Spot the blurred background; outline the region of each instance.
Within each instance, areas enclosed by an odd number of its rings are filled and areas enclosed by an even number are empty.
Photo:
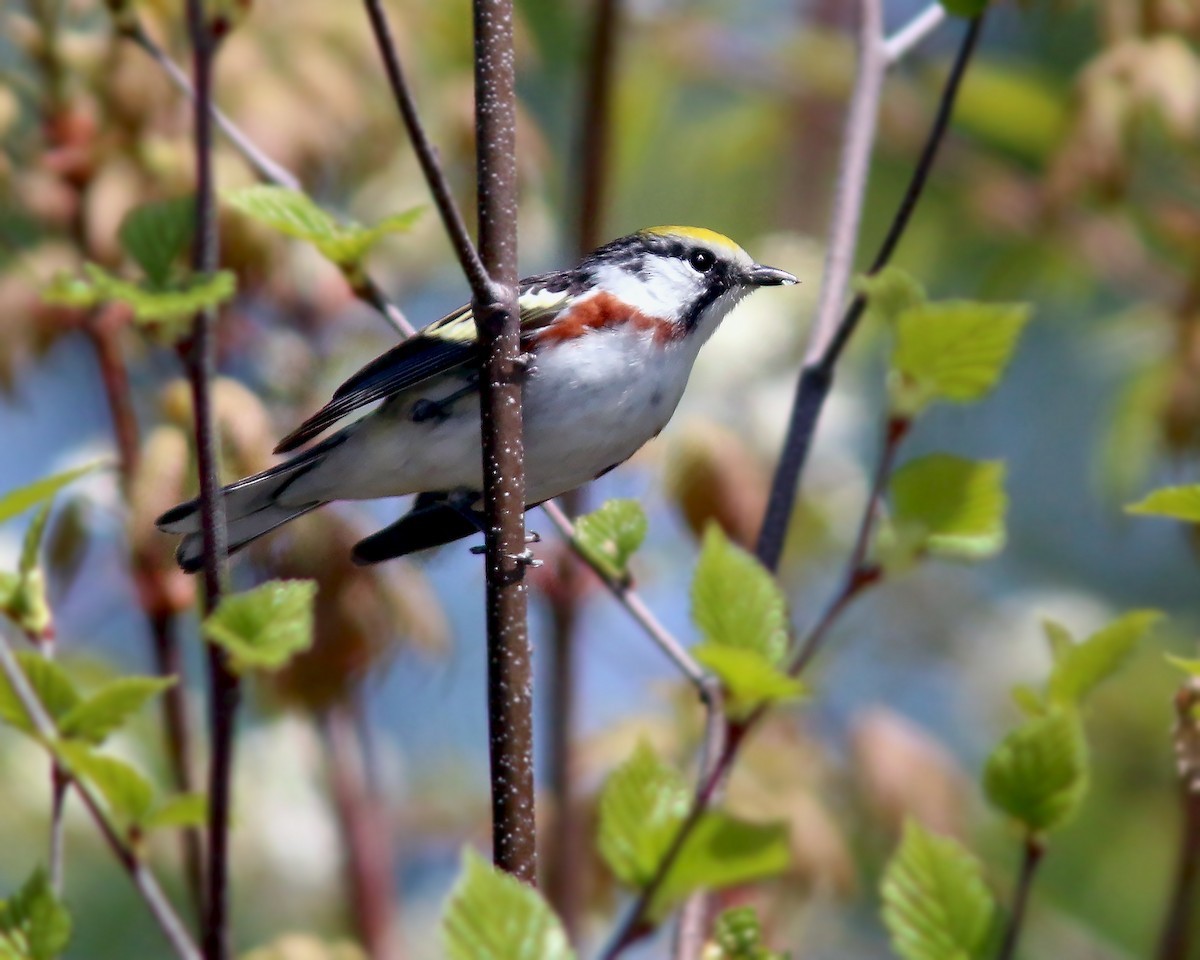
[[[1193,647],[1198,575],[1193,544],[1172,524],[1125,518],[1121,507],[1155,485],[1192,481],[1200,434],[1200,3],[1191,0],[995,3],[930,188],[896,258],[936,296],[1029,301],[1036,310],[1005,383],[982,405],[937,409],[919,423],[905,456],[938,450],[1008,462],[1009,544],[1000,558],[978,566],[927,564],[865,596],[844,620],[812,675],[814,697],[765,725],[747,747],[728,794],[735,812],[789,822],[795,862],[783,878],[725,898],[761,907],[773,945],[805,958],[889,956],[877,909],[878,875],[906,815],[968,839],[1006,892],[1018,865],[1018,840],[984,805],[976,782],[982,757],[1016,715],[1009,688],[1044,677],[1050,663],[1039,620],[1051,616],[1082,636],[1128,608],[1162,607],[1171,621],[1092,706],[1093,788],[1080,818],[1054,843],[1036,892],[1025,955],[1062,958],[1147,957],[1157,935],[1179,830],[1170,731],[1175,678],[1160,654]],[[83,311],[43,305],[38,292],[56,272],[89,260],[122,269],[116,228],[131,206],[191,189],[190,109],[157,65],[90,0],[7,0],[0,20],[0,492],[100,456],[117,463],[60,501],[47,546],[61,657],[82,678],[154,670],[178,657],[190,677],[173,720],[154,706],[115,747],[165,786],[180,781],[163,734],[185,732],[201,771],[204,690],[193,581],[177,572],[151,518],[193,491],[189,407],[177,355],[118,308]],[[238,749],[234,906],[238,943],[256,960],[349,960],[359,956],[438,957],[437,920],[463,845],[488,843],[482,560],[462,545],[364,571],[346,562],[351,543],[404,510],[398,501],[330,508],[296,523],[233,565],[239,587],[277,576],[314,576],[319,582],[317,649],[282,675],[253,684]],[[650,516],[650,537],[634,563],[638,586],[665,624],[690,643],[688,584],[702,525],[715,518],[742,544],[755,537],[820,282],[823,246],[854,59],[854,4],[841,0],[628,0],[620,4],[602,240],[657,223],[705,224],[802,278],[802,286],[757,296],[738,309],[702,354],[679,413],[660,439],[583,494],[585,508],[615,495],[639,498]],[[530,513],[546,565],[533,573],[532,627],[538,659],[539,772],[550,889],[585,943],[601,942],[622,899],[590,847],[593,791],[642,736],[686,768],[699,734],[693,695],[600,585],[565,561],[547,520]],[[326,210],[366,221],[429,202],[358,7],[314,0],[258,0],[225,44],[217,65],[218,103],[264,152],[293,171]],[[238,273],[240,295],[220,316],[217,406],[229,479],[266,467],[274,442],[395,336],[315,251],[223,210],[222,264]],[[577,259],[584,80],[594,14],[588,2],[518,1],[522,272],[531,273]],[[860,512],[881,429],[885,337],[868,325],[852,347],[823,417],[782,575],[797,627],[809,624],[835,585]],[[470,11],[466,0],[395,0],[389,10],[426,122],[464,205],[474,197]],[[963,22],[950,20],[887,78],[859,260],[866,262],[887,226],[925,134]],[[66,897],[77,924],[69,958],[158,957],[167,949],[90,822],[71,807]],[[388,239],[373,256],[372,273],[417,327],[434,320],[468,295],[432,208],[411,234]],[[8,730],[0,735],[0,889],[12,890],[44,855],[48,785],[43,754]],[[177,5],[150,0],[135,7],[144,29],[183,64],[188,52]],[[181,845],[168,835],[155,840],[153,859],[181,904],[188,901]],[[253,170],[221,139],[216,160],[221,190],[255,183]],[[0,568],[15,567],[23,525],[0,527]],[[888,25],[901,26],[925,4],[886,0]]]

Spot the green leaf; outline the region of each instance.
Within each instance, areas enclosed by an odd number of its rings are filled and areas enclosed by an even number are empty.
[[[138,263],[153,286],[163,287],[168,284],[174,264],[190,247],[194,231],[194,197],[189,196],[144,204],[131,210],[122,221],[118,234],[120,244],[127,254]]]
[[[74,481],[104,465],[101,460],[39,480],[3,495],[0,499],[0,524],[21,514],[32,507],[50,499],[60,490]]]
[[[892,360],[892,404],[898,413],[911,417],[933,401],[972,402],[985,396],[999,380],[1011,357],[1020,333],[1030,316],[1029,306],[1018,304],[991,304],[968,301],[949,301],[938,303],[928,303],[905,310],[895,319],[896,340]]]
[[[80,697],[73,683],[58,664],[36,653],[25,651],[16,654],[18,662],[30,686],[46,712],[56,723],[79,703]],[[6,676],[0,676],[0,719],[21,731],[31,735],[37,735],[33,723]]]
[[[1076,645],[1073,636],[1066,627],[1050,619],[1044,619],[1042,623],[1046,635],[1052,658],[1056,663],[1064,657]]]
[[[41,291],[41,299],[47,304],[80,309],[90,308],[99,304],[103,299],[95,284],[64,271],[59,271]]]
[[[724,646],[707,641],[692,648],[691,653],[697,661],[708,668],[721,682],[727,694],[726,709],[733,718],[742,720],[760,705],[798,698],[805,694],[805,685],[766,659],[762,653],[754,649]]]
[[[1186,674],[1193,677],[1200,677],[1200,658],[1189,659],[1168,654],[1166,654],[1164,659],[1172,666],[1182,671]]]
[[[1007,735],[988,759],[984,772],[985,791],[991,803],[1035,833],[1050,831],[1065,824],[1076,812],[1087,789],[1087,750],[1078,716],[1072,711],[1053,706],[1046,714],[1029,719]]]
[[[614,579],[622,580],[628,577],[628,561],[644,541],[647,531],[647,520],[639,502],[629,499],[614,499],[606,502],[598,509],[577,519],[575,530],[575,542],[578,548],[594,563]]]
[[[203,623],[203,634],[208,640],[230,653],[233,668],[241,672],[251,669],[277,670],[286,665],[294,655],[308,649],[313,640],[313,605],[317,587],[312,580],[274,580],[248,591],[225,596],[216,609]]]
[[[1200,523],[1200,485],[1189,485],[1163,488],[1152,492],[1139,502],[1126,506],[1125,511],[1131,514],[1159,516],[1175,519],[1190,523]]]
[[[463,856],[463,872],[452,893],[442,921],[443,938],[449,960],[572,960],[575,956],[560,921],[536,889],[490,866],[478,854],[468,850]]]
[[[928,300],[924,288],[912,275],[898,267],[888,266],[876,274],[859,276],[855,281],[855,290],[867,297],[869,311],[886,322],[893,322],[906,310],[923,305]]]
[[[353,223],[341,224],[318,206],[304,193],[277,186],[257,185],[227,194],[224,200],[241,212],[288,236],[310,242],[328,259],[345,268],[357,266],[375,244],[384,236],[409,230],[423,212],[420,207],[386,218],[367,228]]]
[[[705,960],[786,960],[785,955],[769,950],[765,944],[760,920],[752,907],[737,907],[725,910],[715,919],[713,937],[716,947],[716,954],[704,953]]]
[[[93,745],[98,745],[123,725],[151,699],[175,683],[176,678],[130,677],[112,681],[66,713],[62,718],[59,728],[63,736],[82,740]]]
[[[50,513],[51,504],[45,501],[39,508],[29,526],[23,539],[22,551],[19,563],[19,571],[22,577],[28,576],[38,565],[38,555],[46,526]]]
[[[202,826],[207,822],[208,806],[206,795],[198,793],[183,793],[168,798],[153,809],[145,816],[142,825],[145,830],[180,828],[185,827]]]
[[[103,797],[114,817],[130,824],[141,824],[151,812],[154,801],[154,791],[148,780],[131,765],[114,757],[96,753],[82,742],[62,741],[55,745],[54,752],[74,776],[98,790]]]
[[[0,901],[0,957],[4,960],[53,960],[65,950],[70,939],[72,925],[68,912],[54,894],[45,872],[39,867],[21,889],[6,901]]]
[[[941,5],[949,13],[956,16],[966,18],[972,18],[982,13],[987,7],[989,0],[940,0]]]
[[[1003,462],[976,462],[944,454],[936,454],[911,461],[896,471],[891,480],[890,489],[893,506],[893,522],[903,536],[914,536],[924,548],[934,554],[969,559],[985,558],[1001,551],[1005,541],[1004,518],[1008,500],[1003,489],[1005,470]]]
[[[640,742],[631,757],[611,774],[601,791],[599,804],[598,850],[618,880],[636,889],[641,889],[649,883],[687,812],[690,801],[690,792],[679,774],[661,762],[647,743]]]
[[[746,822],[721,811],[709,811],[703,815],[689,834],[650,906],[649,913],[653,920],[661,920],[674,905],[698,889],[717,890],[740,885],[781,873],[789,866],[791,857],[788,828],[782,823],[758,824]]]
[[[1125,615],[1078,643],[1060,647],[1048,685],[1047,696],[1049,701],[1064,706],[1077,706],[1097,686],[1119,669],[1154,624],[1162,618],[1162,613],[1152,610],[1139,610]]]
[[[730,542],[718,525],[711,524],[706,531],[700,557],[692,586],[692,617],[709,644],[755,650],[772,665],[778,665],[785,655],[788,641],[784,598],[773,577],[753,556]]]
[[[89,280],[95,286],[99,300],[122,302],[129,306],[138,322],[156,324],[189,319],[199,311],[217,307],[231,298],[236,291],[236,277],[231,271],[222,270],[206,275],[192,275],[172,287],[161,289],[152,289],[120,278],[105,271],[95,264],[85,263],[83,269]]]
[[[634,889],[644,889],[651,881],[686,817],[692,794],[678,773],[661,762],[647,744],[640,743],[632,756],[611,775],[600,794],[598,850],[618,879]],[[709,811],[695,824],[649,907],[652,919],[659,919],[672,905],[698,888],[717,889],[743,883],[782,871],[789,864],[790,852],[786,827],[776,824],[758,825],[740,821],[720,811]]]
[[[973,855],[952,838],[935,836],[910,820],[906,825],[900,846],[886,868],[882,883],[883,918],[890,935],[893,950],[904,960],[974,960],[988,956],[997,914],[995,903],[983,879],[981,865]]]

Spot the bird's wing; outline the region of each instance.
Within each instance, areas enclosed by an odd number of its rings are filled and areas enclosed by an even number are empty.
[[[476,360],[477,334],[471,306],[465,306],[435,322],[365,365],[337,389],[329,403],[279,442],[274,453],[285,453],[297,448],[352,412],[373,402],[391,397],[433,378],[461,367]],[[556,317],[571,300],[569,288],[555,278],[534,278],[523,283],[519,299],[522,334],[542,328]]]

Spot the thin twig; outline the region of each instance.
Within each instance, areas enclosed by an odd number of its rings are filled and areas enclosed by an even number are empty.
[[[884,57],[889,66],[899,62],[936,30],[946,18],[946,9],[941,2],[933,2],[909,21],[906,25],[898,30],[884,41]]]
[[[472,241],[441,166],[437,150],[432,144],[421,122],[414,97],[400,62],[387,18],[381,0],[364,0],[374,35],[398,109],[442,220],[453,247],[474,294],[479,300],[495,300],[498,294],[492,288],[492,279]]]
[[[865,298],[859,294],[852,301],[833,333],[815,326],[812,339],[825,345],[819,356],[810,348],[798,385],[784,447],[775,475],[756,551],[759,558],[769,569],[777,569],[804,467],[806,463],[817,421],[828,396],[837,363],[865,310]],[[887,265],[909,222],[926,184],[939,148],[945,136],[962,81],[980,35],[983,19],[981,15],[970,21],[943,89],[935,117],[912,177],[869,273],[876,273]]]
[[[68,770],[63,774],[72,784],[92,816],[110,848],[130,876],[153,916],[180,960],[201,960],[201,955],[175,910],[166,898],[151,871],[141,862],[136,853],[114,830],[87,785],[71,777]],[[59,735],[57,728],[32,687],[14,655],[6,634],[0,629],[0,669],[41,741],[48,745],[57,742]]]
[[[65,846],[65,803],[70,781],[58,760],[52,757],[51,768],[51,810],[49,856],[49,878],[51,887],[55,894],[61,896],[64,882]]]
[[[1015,954],[1034,878],[1044,852],[1044,848],[1040,840],[1030,835],[1024,842],[1021,868],[1002,942],[996,960],[1012,960]]]
[[[299,179],[290,171],[275,161],[255,145],[245,133],[216,106],[211,105],[212,116],[218,127],[262,179],[276,185],[299,191],[303,189]],[[195,102],[194,88],[186,73],[147,32],[141,22],[134,18],[120,23],[120,31],[157,62],[180,91],[189,99]]]
[[[706,696],[706,673],[677,638],[657,619],[631,585],[624,581],[614,578],[599,566],[585,553],[576,548],[577,554],[601,580],[622,606],[626,609],[647,635],[700,692],[702,696]],[[574,526],[554,500],[542,504],[542,510],[563,538],[570,544],[574,545]]]
[[[226,115],[213,104],[210,108],[213,119],[219,128],[263,181],[302,193],[304,187],[296,175],[269,156],[259,147]],[[142,49],[159,64],[178,89],[194,103],[194,90],[186,74],[150,36],[140,21],[133,17],[122,19],[119,23],[120,32]],[[377,283],[369,275],[351,283],[354,294],[375,308],[394,330],[403,337],[411,336],[415,331],[400,309],[386,297]]]
[[[211,644],[207,650],[210,688],[210,746],[207,886],[203,940],[206,960],[226,960],[231,955],[228,915],[229,833],[236,716],[240,698],[240,683],[221,648]],[[184,352],[192,396],[199,482],[204,584],[204,610],[207,615],[216,608],[224,591],[227,538],[211,392],[215,371],[214,308],[198,311]],[[195,232],[192,261],[193,270],[202,275],[213,273],[219,264],[212,143],[212,74],[214,57],[220,39],[208,17],[205,0],[187,0],[188,33],[193,53],[193,145],[196,171]]]
[[[1200,720],[1197,715],[1200,704],[1200,683],[1192,679],[1180,689],[1175,698],[1176,720],[1174,738],[1182,820],[1177,863],[1156,953],[1157,960],[1188,960],[1192,957],[1197,918],[1200,914]]]
[[[525,537],[525,503],[520,316],[517,294],[517,195],[515,61],[512,0],[474,0],[474,32],[476,149],[479,258],[486,271],[487,284],[473,283],[473,308],[480,349],[480,389],[485,545],[489,736],[491,770],[493,858],[497,866],[527,883],[537,884],[537,862],[533,746],[532,656],[528,637],[526,568],[530,558]]]
[[[600,244],[604,211],[607,207],[607,193],[616,49],[621,11],[621,0],[595,0],[590,33],[591,44],[587,63],[579,146],[581,171],[578,218],[577,252],[582,256]]]

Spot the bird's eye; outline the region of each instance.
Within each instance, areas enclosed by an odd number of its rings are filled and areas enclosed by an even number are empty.
[[[715,264],[716,259],[713,253],[705,249],[697,249],[689,254],[688,259],[690,266],[699,272],[704,273],[710,271]]]

